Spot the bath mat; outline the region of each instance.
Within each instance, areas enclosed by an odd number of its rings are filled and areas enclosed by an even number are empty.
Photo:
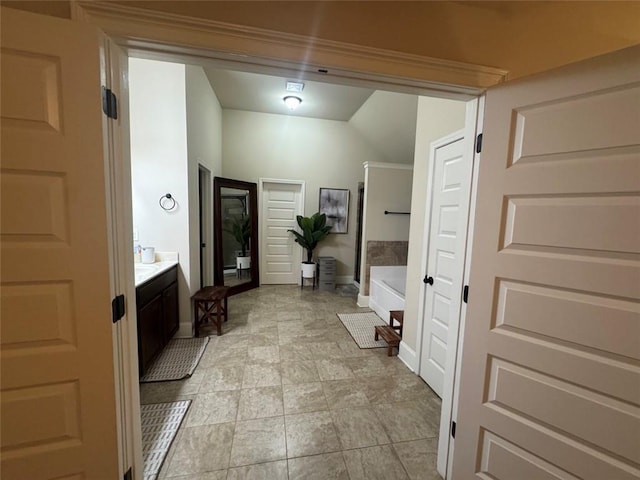
[[[375,312],[365,312],[361,313],[337,314],[338,317],[352,337],[361,349],[380,348],[387,347],[387,343],[383,340],[374,341],[374,327],[377,325],[387,325]]]
[[[141,405],[141,418],[144,471],[144,480],[155,480],[161,468],[165,458],[190,405],[191,400],[166,403]]]
[[[195,369],[209,341],[209,337],[202,337],[200,338],[182,338],[172,339],[149,367],[146,373],[140,380],[141,383],[163,381],[178,380],[190,377]]]

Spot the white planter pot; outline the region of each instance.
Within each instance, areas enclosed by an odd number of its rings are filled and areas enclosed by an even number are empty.
[[[316,264],[314,263],[302,263],[301,265],[302,277],[305,278],[314,278],[315,276],[316,268]]]
[[[247,256],[243,257],[238,255],[237,260],[237,269],[249,269],[251,265],[251,257]]]

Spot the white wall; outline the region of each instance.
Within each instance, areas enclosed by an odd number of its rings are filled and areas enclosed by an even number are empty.
[[[432,142],[444,136],[463,128],[465,123],[465,102],[424,97],[420,97],[418,103],[415,154],[411,208],[407,277],[405,297],[405,310],[403,330],[403,342],[411,349],[415,351],[417,322],[422,320],[417,318],[418,311],[420,283],[425,273],[422,263],[422,254],[425,235],[426,202],[428,193],[427,188],[428,174],[430,166],[429,149]]]
[[[413,95],[381,91],[375,91],[356,113],[352,116],[349,123],[365,137],[370,144],[384,156],[386,162],[413,165],[414,155],[418,96]]]
[[[139,243],[144,246],[153,246],[158,251],[170,251],[179,253],[179,266],[180,328],[182,333],[183,325],[191,323],[190,295],[189,214],[189,200],[187,170],[187,139],[185,83],[185,65],[131,58],[129,65],[131,139],[132,188],[133,224],[139,235]],[[169,192],[176,200],[177,208],[169,213],[159,206],[159,198]]]
[[[209,212],[204,225],[205,241],[207,245],[204,262],[205,284],[213,285],[213,177],[222,175],[222,109],[202,67],[186,65],[186,112],[187,134],[188,174],[189,204],[193,207],[189,209],[190,263],[190,269],[193,273],[190,277],[190,292],[195,293],[200,287],[200,272],[199,255],[200,251],[199,224],[199,166],[203,166],[211,173],[205,197],[206,206]]]
[[[364,178],[363,161],[379,162],[383,159],[348,122],[307,118],[223,109],[223,175],[227,177],[256,183],[260,177],[300,180],[306,181],[305,216],[318,211],[319,187],[350,189],[348,234],[333,234],[321,242],[314,255],[327,255],[337,257],[337,275],[353,277],[355,251],[357,186]]]
[[[369,162],[365,166],[364,228],[363,228],[360,276],[361,282],[360,291],[361,295],[365,295],[366,270],[367,266],[367,242],[375,240],[382,241],[409,241],[410,215],[385,215],[383,211],[410,212],[413,171],[411,165],[403,165]]]

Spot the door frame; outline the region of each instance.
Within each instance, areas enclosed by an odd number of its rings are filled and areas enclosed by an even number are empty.
[[[501,69],[401,53],[290,34],[191,18],[160,12],[153,12],[121,5],[81,1],[71,3],[72,19],[92,24],[103,30],[110,40],[125,51],[127,56],[189,63],[195,60],[214,62],[219,67],[274,75],[297,76],[303,73],[311,80],[389,90],[397,92],[467,101],[478,99],[485,89],[506,81],[508,71]],[[133,471],[142,471],[140,426],[134,415],[127,415],[128,425],[121,427],[132,433],[133,440],[126,448],[133,452]],[[137,363],[136,352],[130,349],[130,359],[119,345],[114,345],[114,354],[123,359],[128,383],[134,386],[137,382]],[[110,223],[123,221],[118,216],[132,206],[130,196],[120,198],[115,213],[106,221]],[[119,169],[131,162],[127,143],[122,158],[109,159],[110,166],[114,161]],[[123,116],[119,127],[128,136],[129,120]],[[126,272],[127,266],[124,258],[119,258],[114,267]],[[283,180],[261,178],[258,197],[262,197],[262,181],[278,182]],[[301,182],[303,212],[305,203],[304,182]],[[126,188],[121,179],[116,179],[116,188]],[[252,55],[235,53],[244,51],[251,49]],[[132,342],[137,342],[137,332],[133,332]],[[118,399],[120,409],[129,412]],[[417,335],[416,342],[421,342],[421,331]],[[308,49],[309,44],[315,45],[313,51]],[[128,278],[127,283],[133,284],[133,278]],[[137,398],[140,392],[136,391],[132,395]]]
[[[273,183],[291,185],[299,185],[301,197],[300,198],[298,213],[300,215],[305,215],[305,194],[306,182],[302,180],[278,179],[260,177],[258,183],[258,211],[262,212],[263,205],[262,202],[265,183]],[[266,251],[264,248],[265,225],[263,215],[259,215],[259,248],[263,253],[261,257],[261,262],[264,262],[266,261]],[[261,263],[260,267],[260,284],[263,284],[263,275],[266,270],[265,266]],[[302,250],[297,248],[298,252],[295,259],[300,263],[302,262]],[[298,285],[300,284],[298,279]]]
[[[199,220],[200,238],[199,242],[200,272],[200,283],[201,287],[209,285],[213,285],[213,268],[214,264],[213,255],[213,208],[211,171],[202,164],[198,164],[199,200]],[[203,242],[206,246],[202,247]]]
[[[471,163],[471,176],[467,225],[465,235],[465,242],[462,278],[462,285],[467,285],[471,252],[472,237],[475,214],[475,197],[477,178],[477,154],[475,148],[477,134],[481,131],[481,122],[484,110],[484,96],[467,102],[465,113],[465,124],[464,128],[432,142],[429,151],[429,164],[425,212],[421,266],[426,272],[430,243],[430,233],[432,220],[433,190],[435,171],[434,153],[438,147],[451,142],[462,136],[464,140],[464,154]],[[458,362],[461,354],[463,340],[461,335],[466,313],[466,304],[462,301],[457,325],[451,325],[453,342],[447,347],[447,364],[453,367],[445,371],[439,430],[439,440],[437,458],[437,469],[444,479],[451,468],[454,444],[450,429],[451,421],[457,417],[457,392],[459,385]],[[427,289],[425,283],[420,282],[416,337],[416,346],[417,360],[415,373],[421,375],[422,356],[426,353],[422,340],[424,331],[424,316],[426,312]]]

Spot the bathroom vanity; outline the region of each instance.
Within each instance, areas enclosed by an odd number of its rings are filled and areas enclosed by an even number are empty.
[[[160,262],[160,263],[136,268],[136,290],[139,372],[140,376],[144,375],[150,363],[162,350],[178,329],[179,321],[177,272],[178,272],[177,262]]]

